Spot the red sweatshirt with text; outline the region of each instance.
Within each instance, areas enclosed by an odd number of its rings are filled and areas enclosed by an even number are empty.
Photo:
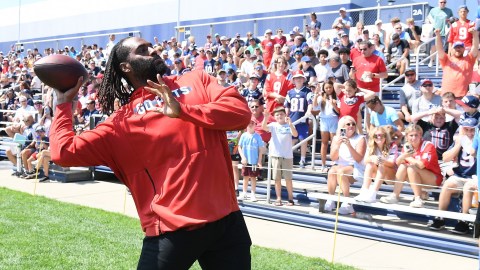
[[[62,166],[84,166],[105,165],[111,168],[114,173],[131,191],[140,219],[142,227],[147,236],[151,236],[184,228],[200,226],[206,223],[218,220],[239,209],[235,195],[232,167],[225,131],[232,130],[242,130],[249,124],[251,113],[244,98],[232,87],[224,88],[217,84],[216,80],[201,70],[187,73],[180,77],[164,77],[165,81],[181,105],[181,111],[178,118],[170,118],[152,110],[162,105],[162,100],[142,88],[136,90],[132,95],[129,103],[122,107],[94,129],[75,136],[72,130],[72,103],[58,104],[50,133],[52,161]]]

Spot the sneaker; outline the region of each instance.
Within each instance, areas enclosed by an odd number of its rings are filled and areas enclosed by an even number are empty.
[[[343,202],[340,207],[339,210],[339,214],[344,215],[348,215],[353,213],[354,211],[353,206],[348,203],[344,202]]]
[[[250,197],[250,201],[253,202],[257,202],[257,200],[256,195],[252,193]]]
[[[365,201],[366,196],[367,198],[368,193],[368,189],[362,188],[361,189],[359,195],[355,196],[354,199],[355,200],[361,202]]]
[[[35,172],[24,172],[20,175],[21,176],[19,177],[24,179],[28,176],[34,173]]]
[[[389,196],[385,196],[381,198],[380,197],[380,201],[383,203],[390,204],[395,204],[399,202],[399,200],[396,195],[392,193],[393,194],[387,195]]]
[[[43,176],[45,177],[38,178],[39,183],[40,182],[44,182],[50,180],[48,176]]]
[[[305,168],[305,161],[304,160],[300,160],[299,165],[300,168]]]
[[[34,174],[30,174],[25,177],[25,179],[33,179],[37,177],[39,175],[36,173],[32,173]]]
[[[324,211],[327,212],[331,212],[335,206],[335,202],[332,200],[327,200],[324,207]]]
[[[424,203],[422,199],[418,196],[417,195],[411,203],[410,202],[410,207],[418,208],[422,208],[424,205]]]
[[[453,230],[451,230],[452,233],[459,234],[467,234],[469,231],[469,223],[464,221],[459,221]]]
[[[247,198],[247,194],[245,192],[241,192],[239,196],[236,198],[241,201],[248,199]]]
[[[375,203],[377,199],[376,198],[377,193],[376,190],[369,190],[365,197],[364,198],[364,202],[369,203]]]
[[[436,217],[431,224],[428,225],[428,228],[431,230],[439,231],[445,227],[445,221],[441,218]]]
[[[433,62],[429,62],[428,67],[431,68],[433,67]]]

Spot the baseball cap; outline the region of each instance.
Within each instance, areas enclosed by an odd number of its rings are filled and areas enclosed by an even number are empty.
[[[251,78],[249,79],[255,78],[259,79],[259,75],[257,73],[253,72],[250,76],[249,78]]]
[[[476,127],[478,124],[478,120],[475,118],[469,118],[471,117],[463,119],[459,123],[461,127]]]
[[[295,78],[300,77],[305,78],[304,72],[302,70],[298,70],[294,72],[292,78]]]
[[[302,49],[298,48],[296,49],[295,49],[294,53],[297,54],[302,54],[303,56],[303,52]]]
[[[43,101],[39,99],[40,100],[36,100],[35,99],[34,104],[43,104]]]
[[[225,36],[221,36],[220,39],[221,41],[225,41],[229,39]]]
[[[425,79],[421,81],[421,84],[422,86],[426,84],[433,84],[433,82],[429,79]]]
[[[104,74],[102,73],[98,73],[96,77],[96,78],[100,79],[104,78]]]
[[[161,54],[162,55],[168,55],[168,54],[167,50],[163,50]]]
[[[218,33],[215,33],[214,37],[215,35],[215,37],[220,36]]]
[[[45,132],[45,128],[42,126],[40,125],[36,127],[35,130],[37,132]]]
[[[221,72],[226,73],[226,70],[222,69],[221,68],[218,72],[218,74],[223,73]]]
[[[213,53],[212,49],[207,49],[206,52],[210,52]]]
[[[96,102],[92,99],[89,99],[85,102],[88,104],[94,103]]]
[[[383,23],[382,20],[378,19],[375,21],[375,25]]]
[[[362,42],[363,40],[364,39],[360,36],[358,36],[356,40],[358,42]]]
[[[174,60],[174,64],[175,62],[177,64],[182,62],[181,59],[178,58]]]
[[[311,62],[311,61],[310,57],[306,56],[303,56],[301,59],[301,61],[306,62]]]
[[[413,72],[416,73],[416,72],[415,68],[411,67],[410,67],[406,69],[405,72],[405,73],[409,72]]]
[[[342,6],[339,10],[339,13],[341,11],[345,11],[346,13],[346,9],[343,7]]]
[[[294,31],[290,31],[289,34],[290,35],[294,35],[296,33]]]
[[[348,37],[349,36],[346,32],[342,32],[341,35],[341,37],[347,36]]]
[[[267,29],[265,32],[265,34],[272,34],[272,30],[271,29]]]
[[[458,46],[466,47],[465,46],[465,44],[463,42],[459,41],[458,41],[454,43],[452,47],[454,48]]]
[[[469,95],[464,97],[460,100],[456,100],[456,103],[462,106],[467,106],[471,108],[478,108],[479,104],[480,106],[480,101],[477,97]]]
[[[469,10],[467,6],[465,5],[460,5],[458,9],[458,10],[465,9],[468,13],[469,11]]]

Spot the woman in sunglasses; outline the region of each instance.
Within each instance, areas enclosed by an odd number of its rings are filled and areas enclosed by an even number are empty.
[[[364,136],[357,133],[355,118],[347,115],[342,118],[339,123],[337,132],[332,141],[330,154],[331,160],[336,162],[336,165],[331,167],[328,173],[328,192],[331,196],[334,194],[338,183],[345,197],[349,197],[350,193],[349,189],[351,184],[356,181],[354,180],[364,176],[364,162],[363,162],[366,150],[366,141]],[[344,201],[339,209],[339,213],[343,215],[347,215],[354,212],[352,205],[345,202]],[[332,211],[336,203],[332,200],[327,200],[324,210],[328,211]]]
[[[362,187],[359,195],[355,197],[355,200],[371,203],[376,202],[376,198],[377,192],[385,179],[391,180],[395,180],[395,172],[397,168],[395,161],[398,155],[398,146],[391,139],[391,134],[393,130],[390,125],[389,128],[382,126],[378,127],[374,127],[370,130],[366,156],[364,161],[366,165]],[[371,185],[373,179],[375,181],[374,185]]]

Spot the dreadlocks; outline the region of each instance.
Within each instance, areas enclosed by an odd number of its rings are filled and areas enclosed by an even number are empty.
[[[125,77],[120,69],[120,63],[126,61],[131,49],[123,45],[126,39],[132,38],[128,37],[121,40],[113,47],[106,65],[105,72],[98,94],[98,98],[104,113],[109,114],[113,112],[113,106],[115,98],[119,98],[121,105],[128,103],[130,97],[132,92],[132,86],[126,77]],[[127,85],[122,82],[122,78],[126,81]]]

